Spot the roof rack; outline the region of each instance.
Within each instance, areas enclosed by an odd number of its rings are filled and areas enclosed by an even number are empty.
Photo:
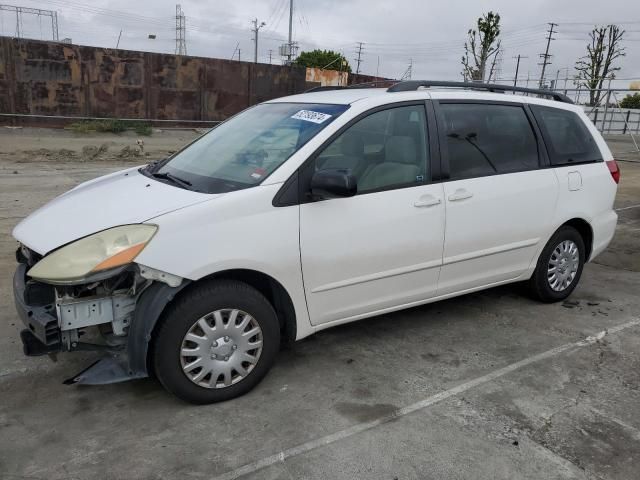
[[[427,88],[432,87],[440,87],[459,88],[477,90],[483,90],[498,93],[504,93],[507,91],[532,94],[549,97],[556,101],[573,104],[574,102],[564,94],[548,90],[536,89],[505,85],[471,82],[437,81],[409,80],[411,81],[402,81],[388,88],[387,92],[397,92],[414,91],[421,87]]]
[[[303,93],[319,92],[320,91],[339,90],[344,89],[349,87],[341,86],[318,86],[307,90]]]

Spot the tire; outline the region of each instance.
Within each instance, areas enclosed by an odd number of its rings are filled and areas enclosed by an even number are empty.
[[[538,260],[536,268],[529,282],[530,291],[534,298],[546,303],[558,302],[567,298],[576,287],[580,279],[585,261],[585,247],[583,238],[576,229],[570,226],[562,226],[554,234],[544,248]],[[556,270],[551,270],[553,266],[552,262],[557,262]]]
[[[232,280],[215,280],[197,286],[180,297],[169,308],[155,331],[152,352],[152,361],[157,378],[167,390],[183,400],[196,404],[206,404],[228,400],[247,393],[261,381],[273,364],[280,345],[280,332],[278,319],[272,306],[262,294],[247,284]],[[210,373],[203,374],[208,368]]]

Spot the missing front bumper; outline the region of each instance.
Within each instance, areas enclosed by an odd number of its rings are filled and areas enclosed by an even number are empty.
[[[47,302],[49,298],[53,298],[53,293],[50,297],[39,292],[38,300],[33,300],[34,289],[26,281],[26,265],[20,264],[15,272],[13,281],[14,301],[18,315],[27,329],[20,334],[23,342],[23,349],[26,355],[43,355],[49,353],[54,353],[62,350],[61,332],[58,325],[58,320],[55,313],[55,305]],[[35,304],[27,304],[27,299]],[[41,346],[34,343],[39,342]]]

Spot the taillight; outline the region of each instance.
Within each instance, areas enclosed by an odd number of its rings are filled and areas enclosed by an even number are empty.
[[[607,166],[615,183],[618,184],[620,180],[620,171],[616,161],[614,160],[608,160],[610,161],[606,161]]]

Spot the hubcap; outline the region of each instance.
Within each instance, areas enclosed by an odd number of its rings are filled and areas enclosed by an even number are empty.
[[[578,246],[573,241],[569,240],[565,240],[555,247],[551,255],[548,264],[547,276],[549,285],[553,290],[559,292],[563,291],[571,285],[577,273],[580,263]]]
[[[202,317],[195,322],[183,338],[180,354],[181,365],[184,373],[193,383],[206,388],[224,388],[243,380],[255,367],[260,357],[263,342],[262,331],[257,321],[249,314],[237,309],[221,309],[208,314]]]

